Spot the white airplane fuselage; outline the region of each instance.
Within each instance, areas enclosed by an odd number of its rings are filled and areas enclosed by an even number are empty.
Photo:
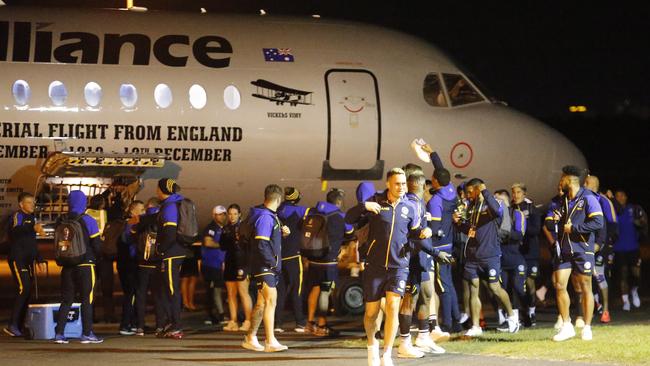
[[[213,205],[239,203],[243,208],[260,203],[267,183],[298,187],[303,193],[303,204],[310,205],[323,198],[325,186],[345,189],[347,207],[355,202],[354,189],[361,180],[375,180],[378,189],[383,188],[386,170],[418,160],[408,144],[420,136],[434,147],[458,184],[466,178],[481,177],[491,189],[507,188],[514,182],[526,182],[531,197],[542,204],[555,194],[561,166],[570,164],[586,167],[585,158],[573,144],[555,130],[526,115],[482,97],[482,101],[453,107],[433,107],[423,97],[423,82],[429,73],[464,75],[444,54],[428,43],[408,35],[374,26],[321,19],[226,15],[88,10],[28,9],[0,7],[0,190],[1,215],[17,208],[16,197],[20,190],[33,191],[45,156],[63,145],[72,151],[143,152],[164,154],[168,157],[165,167],[145,174],[141,200],[154,195],[157,179],[166,175],[177,179],[184,195],[194,200],[203,220],[208,221]],[[122,84],[134,85],[138,99],[132,107],[124,106],[119,95]],[[83,90],[91,81],[101,86],[100,104],[90,107]],[[57,106],[47,93],[53,81],[62,82],[68,95]],[[203,88],[208,102],[200,109],[191,104],[189,89],[196,84]],[[153,97],[158,84],[168,85],[172,102],[164,109]],[[235,110],[225,105],[224,90],[231,85],[239,92],[240,103]],[[18,103],[14,86],[18,79],[29,85],[30,94],[25,104]],[[427,163],[419,162],[429,176],[433,170]],[[227,100],[237,105],[237,96],[227,93]]]

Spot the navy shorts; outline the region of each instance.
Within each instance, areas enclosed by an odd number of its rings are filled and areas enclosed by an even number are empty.
[[[405,293],[410,293],[413,295],[419,293],[420,287],[422,282],[431,281],[430,271],[416,271],[410,270],[408,276],[405,291]]]
[[[248,276],[247,270],[244,268],[242,268],[235,263],[226,261],[224,268],[224,280],[230,282],[240,281],[244,281]]]
[[[402,296],[405,294],[406,284],[409,272],[408,269],[389,268],[387,269],[381,266],[375,266],[368,264],[363,273],[363,280],[364,302],[373,302],[378,301],[385,296],[386,292],[393,292]]]
[[[526,259],[526,263],[527,277],[532,278],[536,278],[538,277],[539,269],[539,260],[537,259]]]
[[[595,257],[593,252],[574,251],[573,253],[567,252],[569,253],[563,252],[560,256],[556,256],[553,261],[555,271],[567,269],[571,269],[583,275],[592,276],[594,272],[595,262]]]
[[[266,272],[259,274],[253,276],[257,284],[258,291],[262,289],[264,282],[271,288],[276,288],[279,283],[279,279],[280,277],[279,273],[275,272]]]
[[[500,281],[501,265],[500,257],[491,257],[493,258],[481,259],[468,259],[464,267],[464,272],[463,276],[466,280],[470,281],[477,278],[481,278],[485,279],[490,283],[496,283]]]
[[[338,278],[338,268],[336,264],[321,264],[310,262],[307,277],[307,281],[309,288],[320,286],[321,290],[325,291],[329,291],[332,287]]]
[[[216,268],[209,266],[201,265],[201,270],[203,278],[206,283],[212,283],[214,287],[224,287],[224,281],[223,274],[221,268]]]

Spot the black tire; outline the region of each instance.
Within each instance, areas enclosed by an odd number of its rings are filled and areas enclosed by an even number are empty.
[[[336,289],[338,290],[337,295],[337,313],[340,313],[354,315],[359,315],[364,313],[365,309],[365,305],[363,297],[363,290],[361,282],[358,278],[347,278],[341,282],[341,285]]]

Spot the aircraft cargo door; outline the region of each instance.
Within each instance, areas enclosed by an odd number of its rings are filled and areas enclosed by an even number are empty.
[[[328,141],[326,158],[323,164],[322,180],[378,180],[383,176],[383,168],[384,162],[380,160],[381,142],[381,114],[377,80],[373,74],[366,70],[342,69],[333,69],[326,72],[325,79],[328,107]]]

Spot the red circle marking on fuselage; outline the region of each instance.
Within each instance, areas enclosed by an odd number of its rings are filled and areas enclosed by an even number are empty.
[[[457,142],[452,148],[450,154],[450,159],[452,164],[457,168],[464,168],[468,166],[472,161],[473,157],[473,151],[471,147],[468,143],[464,142]],[[466,146],[469,151],[469,158],[466,163],[462,164],[457,164],[454,158],[454,153],[457,148],[458,148],[462,146]]]

